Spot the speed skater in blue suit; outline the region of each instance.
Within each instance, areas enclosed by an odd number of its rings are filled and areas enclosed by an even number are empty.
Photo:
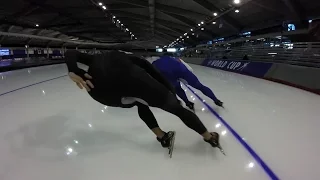
[[[164,55],[152,63],[160,72],[164,76],[166,77],[169,82],[173,85],[176,91],[176,93],[185,103],[187,107],[194,111],[194,103],[188,100],[188,99],[185,92],[181,87],[180,81],[187,83],[190,86],[199,90],[205,95],[212,99],[217,106],[223,107],[223,102],[220,101],[215,95],[210,88],[202,84],[199,80],[192,72],[193,71],[191,67],[187,65],[184,61],[178,58],[171,57],[167,55]]]

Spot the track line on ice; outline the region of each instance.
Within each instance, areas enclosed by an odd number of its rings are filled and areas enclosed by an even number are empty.
[[[244,140],[241,137],[223,118],[208,104],[196,93],[191,89],[188,85],[184,84],[204,105],[209,109],[211,113],[219,119],[227,128],[233,135],[244,147],[251,155],[261,166],[267,175],[273,180],[279,180],[278,176],[274,173],[271,169],[262,159]]]
[[[35,83],[25,86],[24,86],[20,88],[15,89],[1,94],[0,95],[1,96],[14,92],[20,90],[33,86],[39,84],[50,81],[61,78],[66,76],[68,75],[65,75],[61,76],[54,78],[42,81]]]

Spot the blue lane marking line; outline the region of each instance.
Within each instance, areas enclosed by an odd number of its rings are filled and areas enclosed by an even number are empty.
[[[26,86],[16,89],[10,91],[0,94],[0,96],[2,96],[13,92],[27,88],[35,85],[50,81],[61,78],[66,76],[68,75],[65,75],[61,76],[54,78],[42,81],[32,84]]]
[[[184,84],[204,105],[223,123],[234,136],[244,147],[252,156],[261,166],[263,169],[268,175],[272,180],[279,180],[278,176],[272,171],[269,167],[259,156],[241,137],[223,118],[209,105],[205,102],[204,102],[202,98],[191,89],[188,85]]]

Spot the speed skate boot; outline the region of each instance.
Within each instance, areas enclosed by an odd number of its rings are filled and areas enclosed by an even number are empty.
[[[204,139],[205,142],[209,143],[212,147],[217,148],[219,148],[222,154],[226,155],[224,151],[220,145],[219,138],[219,134],[215,132],[212,132],[210,133],[212,136],[210,140],[206,140]]]
[[[214,101],[215,104],[220,107],[223,107],[223,102],[221,102],[221,101],[217,99],[218,100]]]
[[[191,110],[194,112],[195,112],[194,103],[189,101],[190,102],[186,103],[186,106]]]
[[[162,147],[170,149],[169,150],[169,155],[171,159],[173,151],[175,138],[176,132],[174,131],[170,131],[164,135],[161,139],[157,137],[157,140],[161,143]]]

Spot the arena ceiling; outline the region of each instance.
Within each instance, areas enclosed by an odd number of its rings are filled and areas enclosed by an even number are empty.
[[[86,43],[91,43],[94,47],[98,42],[106,46],[115,44],[119,45],[123,44],[132,45],[137,48],[154,48],[158,46],[166,46],[179,39],[180,44],[193,45],[202,41],[235,34],[246,31],[264,28],[279,24],[289,20],[304,20],[320,16],[320,1],[316,0],[11,0],[2,3],[0,7],[0,45],[5,46],[13,45],[48,46],[86,46]]]

